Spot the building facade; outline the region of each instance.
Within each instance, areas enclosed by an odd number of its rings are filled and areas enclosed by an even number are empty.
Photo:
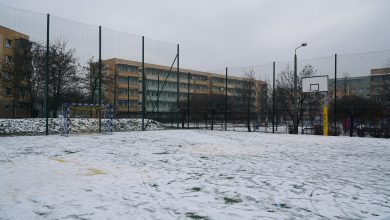
[[[31,44],[29,40],[29,36],[26,35],[2,26],[0,26],[0,118],[15,118],[30,117],[31,115],[30,107],[29,80],[32,69],[31,56]]]
[[[368,98],[370,98],[370,77],[368,76],[361,76],[359,77],[352,77],[338,78],[337,81],[337,89],[336,93],[337,97],[352,96],[358,96]],[[335,80],[333,79],[329,79],[328,88],[329,94],[333,99],[334,95],[334,86]]]
[[[357,96],[371,99],[374,101],[379,102],[383,104],[390,104],[390,68],[380,68],[376,69],[372,69],[370,75],[365,76],[353,77],[346,77],[337,79],[337,97],[353,96]],[[329,79],[329,94],[333,100],[334,94],[334,79]]]
[[[103,61],[105,71],[114,76],[114,89],[109,89],[113,92],[105,92],[105,103],[114,103],[116,116],[124,116],[129,112],[134,113],[142,111],[142,63],[133,61],[114,58]],[[175,67],[170,71],[171,67],[144,63],[146,79],[145,83],[146,91],[145,105],[147,112],[168,112],[177,111],[178,107],[177,98],[177,71]],[[187,100],[188,92],[188,83],[190,87],[189,92],[190,96],[199,95],[225,95],[226,82],[225,75],[180,68],[179,77],[179,102]],[[239,97],[246,80],[240,77],[228,76],[227,93],[227,97]],[[253,107],[254,111],[258,111],[262,108],[258,100],[263,98],[265,85],[262,81],[254,80],[255,85],[253,95]],[[158,91],[163,91],[158,98]],[[190,75],[190,80],[187,79]]]
[[[379,69],[373,69],[371,70],[370,81],[370,95],[372,99],[378,102],[380,102],[384,104],[390,104],[390,68],[381,68]]]

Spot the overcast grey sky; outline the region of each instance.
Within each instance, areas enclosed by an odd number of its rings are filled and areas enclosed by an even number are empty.
[[[308,42],[309,46],[299,51],[299,58],[304,59],[333,55],[335,53],[350,53],[377,50],[390,49],[390,0],[266,0],[117,0],[16,0],[0,0],[0,4],[22,9],[46,13],[92,25],[101,25],[107,28],[137,35],[144,35],[151,38],[174,43],[180,43],[181,53],[181,66],[202,70],[218,69],[227,66],[241,66],[268,63],[274,61],[287,61],[293,59],[294,48],[304,41]]]

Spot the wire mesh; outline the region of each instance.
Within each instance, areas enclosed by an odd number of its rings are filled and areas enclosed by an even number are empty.
[[[145,113],[147,120],[147,126],[155,120],[159,121],[167,127],[178,127],[181,114],[180,115],[179,103],[183,98],[180,92],[180,84],[182,79],[185,74],[177,73],[180,69],[179,62],[180,56],[177,45],[148,38],[145,38],[144,42],[145,82]]]
[[[227,67],[208,72],[186,69],[180,66],[180,53],[178,45],[148,38],[72,21],[51,15],[47,33],[47,15],[39,13],[21,10],[0,5],[0,23],[2,44],[0,56],[1,60],[0,118],[39,118],[45,116],[45,111],[55,118],[60,116],[59,106],[66,102],[100,104],[112,104],[114,118],[129,118],[144,119],[143,128],[149,128],[155,120],[167,128],[200,128],[224,130],[290,133],[295,132],[296,125],[300,126],[299,133],[324,134],[324,117],[328,117],[328,129],[330,134],[338,134],[382,137],[389,136],[390,76],[390,50],[386,50],[351,54],[341,54],[302,60],[298,53],[295,72],[295,60],[240,67]],[[321,76],[328,76],[328,93],[302,93],[302,77]],[[49,70],[47,109],[44,109],[45,81],[47,66]],[[47,34],[49,34],[49,66],[46,65],[46,52]],[[329,107],[328,116],[324,115],[324,106]]]

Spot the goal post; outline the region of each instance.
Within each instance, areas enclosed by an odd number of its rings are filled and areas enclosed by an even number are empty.
[[[62,109],[63,113],[62,134],[64,136],[68,136],[71,130],[70,125],[71,127],[71,118],[85,119],[90,118],[100,118],[104,119],[102,122],[103,131],[106,133],[112,133],[113,129],[113,106],[110,104],[106,104],[98,105],[100,104],[77,103],[64,103]],[[79,116],[76,116],[78,112]],[[73,112],[73,117],[71,116]]]
[[[327,101],[328,83],[328,76],[326,75],[321,75],[323,76],[302,77],[302,92],[305,93],[325,93],[324,103],[322,111],[323,121],[323,134],[324,136],[328,136],[328,105]]]

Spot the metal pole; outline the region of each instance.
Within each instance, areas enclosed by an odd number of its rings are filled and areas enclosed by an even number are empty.
[[[272,101],[273,99],[272,104],[272,133],[275,133],[275,62],[273,62],[273,86]]]
[[[188,86],[187,93],[187,129],[189,129],[190,113],[190,81],[191,75],[189,71],[188,74],[188,83],[187,88]]]
[[[44,100],[45,110],[45,120],[46,122],[45,133],[47,136],[49,131],[48,126],[48,119],[49,115],[48,104],[48,95],[49,73],[49,53],[50,47],[49,42],[50,24],[50,14],[47,14],[47,27],[46,52],[46,65],[45,84],[45,96]]]
[[[295,52],[294,59],[294,89],[293,93],[294,99],[294,107],[293,116],[294,130],[294,134],[298,134],[298,104],[297,85],[297,77],[298,79],[297,72],[297,56]]]
[[[113,117],[117,116],[116,115],[117,109],[117,86],[118,88],[117,81],[117,66],[115,63],[114,70],[114,88],[113,92],[114,97],[113,108]]]
[[[130,118],[130,76],[128,76],[128,92],[127,90],[128,95],[127,104],[128,118]]]
[[[334,130],[335,128],[334,133],[335,131],[334,135],[336,135],[337,129],[337,54],[335,54],[335,75],[334,79],[335,77],[334,90]]]
[[[101,26],[99,26],[99,63],[98,61],[99,69],[99,102],[99,108],[101,108],[102,102],[102,87],[101,89],[102,83],[102,68],[101,51]],[[99,116],[99,133],[101,133],[101,111],[100,109]]]
[[[227,99],[228,93],[228,85],[227,87],[228,83],[228,67],[226,67],[225,72],[225,76],[226,74],[225,79],[225,116],[224,114],[225,121],[224,119],[225,123],[224,123],[225,125],[225,131],[227,131],[227,101],[228,97]]]
[[[160,87],[159,82],[160,84],[160,71],[158,71],[158,75],[157,86],[157,90],[158,94],[157,92],[158,98],[157,96],[157,101],[156,106],[157,104],[156,108],[157,106],[156,116],[156,120],[158,120],[159,114],[158,116],[159,112],[159,99]]]
[[[146,93],[145,88],[145,76],[144,59],[144,36],[142,36],[142,131],[145,131],[145,126],[144,122],[145,118],[145,104],[146,96],[145,98]]]
[[[179,67],[180,69],[179,62],[179,44],[177,44],[177,113],[178,111],[177,118],[177,129],[179,126],[179,116],[180,118],[179,110],[180,112],[179,99],[180,93],[179,89],[180,85],[179,76]]]

